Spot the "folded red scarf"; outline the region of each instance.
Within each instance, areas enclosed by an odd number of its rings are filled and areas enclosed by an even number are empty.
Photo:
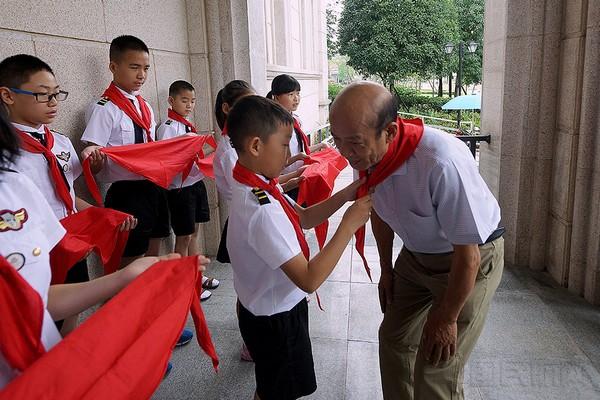
[[[154,142],[101,148],[102,152],[111,160],[122,167],[153,182],[159,186],[167,188],[177,174],[182,174],[182,180],[187,179],[194,162],[207,177],[211,175],[212,165],[208,169],[206,163],[200,163],[201,159],[205,158],[203,147],[206,143],[216,149],[216,143],[213,135],[183,135],[178,137]],[[102,198],[90,169],[90,162],[88,157],[83,163],[84,176],[89,190],[98,205],[102,205]]]
[[[2,320],[0,327],[0,351],[10,366],[20,371],[24,371],[46,352],[41,340],[41,336],[44,313],[44,307],[41,297],[5,258],[0,255],[0,313]]]
[[[197,130],[194,124],[193,124],[184,117],[179,114],[173,110],[172,109],[168,109],[168,118],[181,123],[185,125],[190,128],[192,133],[197,133]]]
[[[61,167],[51,150],[54,144],[54,136],[47,126],[44,126],[46,143],[46,148],[37,140],[28,134],[15,127],[15,130],[19,136],[21,143],[21,147],[23,150],[31,153],[42,154],[46,160],[50,171],[50,175],[56,194],[66,207],[68,214],[74,213],[73,202],[69,188],[61,171]]]
[[[195,321],[205,321],[202,313],[196,288],[202,276],[197,269],[197,257],[185,258],[160,262],[148,269],[64,339],[27,368],[0,392],[0,399],[43,399],[58,398],[67,400],[84,399],[149,399],[162,380],[171,352],[185,325],[190,307]],[[207,327],[196,325],[197,339],[211,358],[216,370],[218,359]],[[10,310],[28,317],[20,307]],[[3,323],[0,327],[0,332],[11,328]],[[73,371],[77,371],[77,379],[73,379]],[[13,332],[15,337],[22,332]]]
[[[370,189],[382,182],[401,166],[414,152],[423,134],[423,121],[420,119],[404,120],[398,117],[397,121],[398,127],[398,131],[382,160],[370,171],[358,171],[361,178],[367,176],[367,181],[357,190],[357,199],[368,194]],[[364,225],[355,233],[356,242],[355,247],[362,259],[366,272],[371,280],[370,268],[364,255],[365,231]]]
[[[310,142],[308,137],[301,128],[299,122],[295,117],[293,127],[296,133],[299,135],[303,145],[303,150],[305,154],[309,155],[311,154],[310,147]]]
[[[95,207],[90,207],[82,211],[61,219],[61,223],[66,230],[65,237],[50,251],[50,262],[52,270],[52,284],[59,284],[64,283],[67,273],[73,265],[87,256],[93,249],[103,262],[105,275],[116,271],[120,262],[123,251],[130,231],[120,231],[120,225],[130,216],[125,213],[111,209]]]
[[[304,159],[304,163],[307,167],[302,174],[304,178],[299,184],[299,191],[297,203],[312,206],[331,197],[334,188],[335,180],[343,169],[348,165],[347,160],[335,149],[331,147],[312,154],[308,158]],[[314,228],[320,248],[324,247],[327,235],[328,227],[328,220]]]
[[[144,99],[139,95],[135,96],[138,101],[141,111],[141,115],[140,115],[132,102],[118,89],[114,83],[111,83],[102,96],[106,97],[128,116],[135,124],[144,129],[147,138],[147,142],[152,142],[151,129],[152,121],[150,109]]]

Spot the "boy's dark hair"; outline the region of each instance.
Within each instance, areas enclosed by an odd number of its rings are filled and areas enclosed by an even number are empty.
[[[271,84],[271,91],[265,96],[272,100],[274,96],[289,93],[295,91],[300,91],[301,89],[300,83],[293,77],[289,75],[285,74],[281,74],[274,78]]]
[[[12,125],[9,121],[3,106],[0,106],[0,170],[9,168],[12,163],[19,153],[19,141],[17,136],[13,129]]]
[[[229,114],[227,119],[228,133],[233,147],[238,151],[242,151],[243,145],[246,140],[251,137],[258,137],[264,142],[268,141],[269,136],[275,133],[278,127],[282,124],[292,126],[294,121],[292,115],[285,109],[274,101],[265,98],[261,96],[251,95],[240,99],[235,105]]]
[[[194,91],[195,93],[195,88],[188,82],[183,80],[179,80],[172,83],[169,88],[169,96],[173,97],[179,94],[183,91],[185,90]]]
[[[215,103],[215,115],[218,125],[221,130],[224,128],[226,117],[222,110],[222,104],[227,103],[231,108],[243,95],[255,93],[255,91],[250,84],[242,80],[233,80],[218,92]]]
[[[110,45],[109,56],[110,61],[119,61],[120,57],[127,51],[141,51],[149,54],[149,50],[145,43],[140,39],[136,37],[129,35],[123,35],[117,37],[113,39]]]
[[[11,88],[20,88],[20,86],[29,81],[32,75],[40,71],[46,71],[54,75],[54,73],[48,64],[35,56],[24,54],[19,54],[5,58],[1,63],[0,61],[0,86]]]

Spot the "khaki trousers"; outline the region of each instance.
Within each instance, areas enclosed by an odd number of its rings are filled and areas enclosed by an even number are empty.
[[[481,262],[474,288],[457,319],[458,335],[456,355],[450,361],[440,363],[436,368],[425,360],[419,349],[423,327],[430,308],[442,299],[447,287],[452,257],[452,253],[440,255],[428,255],[402,250],[395,264],[393,272],[393,303],[388,306],[379,330],[379,356],[384,399],[389,400],[410,400],[463,399],[463,372],[466,362],[482,331],[491,300],[500,282],[504,263],[504,239],[500,238],[493,242],[480,246]]]

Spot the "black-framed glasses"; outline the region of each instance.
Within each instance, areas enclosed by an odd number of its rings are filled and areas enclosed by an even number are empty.
[[[42,103],[47,103],[55,99],[58,101],[63,101],[67,99],[69,93],[61,90],[55,93],[38,93],[20,89],[16,88],[9,88],[9,90],[15,93],[29,95],[34,96],[37,102]]]

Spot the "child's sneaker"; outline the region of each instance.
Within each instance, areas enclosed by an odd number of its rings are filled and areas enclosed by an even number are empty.
[[[184,329],[181,334],[176,344],[176,347],[182,346],[187,344],[192,340],[193,336],[193,332],[189,329]]]
[[[168,362],[166,370],[163,376],[163,379],[165,379],[170,373],[172,369],[172,365],[171,362]]]
[[[241,360],[244,361],[253,362],[252,356],[251,355],[246,345],[243,343],[240,355]]]

